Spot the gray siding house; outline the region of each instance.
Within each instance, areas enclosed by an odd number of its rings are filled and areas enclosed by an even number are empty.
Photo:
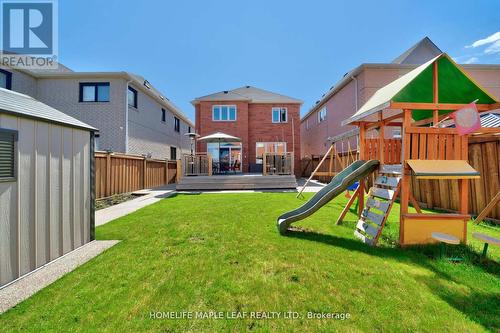
[[[29,95],[75,118],[99,129],[96,139],[96,149],[131,154],[145,155],[154,158],[179,159],[182,153],[188,153],[190,149],[190,140],[184,134],[194,129],[194,125],[178,108],[141,76],[125,72],[74,72],[61,65],[58,71],[29,71],[0,67],[0,87]]]

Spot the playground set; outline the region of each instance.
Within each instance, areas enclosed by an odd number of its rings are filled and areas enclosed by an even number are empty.
[[[443,53],[404,75],[377,91],[353,116],[341,123],[345,125],[356,125],[356,129],[340,136],[330,139],[331,146],[326,155],[330,154],[330,164],[337,153],[335,146],[338,142],[353,136],[357,137],[359,159],[337,174],[332,173],[331,167],[327,174],[334,176],[332,181],[302,206],[279,217],[277,222],[280,233],[285,233],[293,222],[301,220],[310,215],[354,184],[358,184],[348,203],[337,220],[338,225],[357,199],[359,220],[356,226],[355,235],[364,242],[373,246],[377,244],[394,202],[399,195],[400,203],[399,244],[403,246],[439,242],[454,243],[467,243],[467,223],[470,219],[468,212],[468,194],[469,180],[481,177],[468,163],[468,136],[489,133],[500,134],[500,128],[480,128],[478,113],[500,108],[500,104],[461,69],[447,54]],[[412,194],[411,177],[432,180],[450,179],[459,183],[459,211],[455,213],[423,213]],[[387,151],[385,131],[386,127],[401,127],[401,157],[394,159]],[[370,175],[374,177],[365,203],[366,178]],[[441,127],[444,120],[454,119],[455,128]],[[373,147],[373,138],[367,139],[368,133],[372,136],[376,132],[378,144]],[[500,199],[498,194],[487,209],[497,204]],[[499,241],[487,236],[490,244],[499,245]],[[416,213],[409,213],[409,202],[416,209]],[[314,171],[309,180],[316,175],[324,158]],[[482,235],[473,235],[479,239]]]

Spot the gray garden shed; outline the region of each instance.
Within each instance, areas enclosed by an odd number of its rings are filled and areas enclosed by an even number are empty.
[[[89,242],[94,239],[94,146],[93,142],[96,129],[65,114],[29,96],[0,88],[0,287]]]

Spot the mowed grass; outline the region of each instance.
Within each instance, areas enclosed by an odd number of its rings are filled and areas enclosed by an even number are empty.
[[[261,331],[298,332],[367,331],[475,332],[500,330],[500,291],[499,266],[494,262],[479,265],[473,257],[482,244],[472,243],[472,249],[456,248],[469,258],[460,264],[434,259],[435,248],[411,249],[402,250],[393,245],[397,230],[398,205],[394,207],[380,247],[372,249],[352,237],[356,215],[349,212],[343,225],[335,227],[334,222],[347,200],[341,196],[298,225],[303,229],[281,237],[276,231],[275,220],[278,215],[301,204],[306,199],[296,199],[294,193],[249,193],[245,194],[224,194],[176,195],[96,229],[98,239],[118,239],[122,242],[1,316],[0,332],[42,332],[46,331],[73,332],[101,331],[108,332],[214,332]],[[256,311],[297,312],[301,317],[294,319],[151,319],[151,312],[238,311],[242,313]],[[351,318],[344,320],[306,318],[308,312],[348,312]],[[500,237],[498,228],[487,226],[471,226],[470,231],[481,231]],[[498,261],[500,254],[497,248],[490,248],[491,258]]]

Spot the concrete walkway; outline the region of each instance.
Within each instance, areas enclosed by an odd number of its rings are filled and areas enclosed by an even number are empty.
[[[0,314],[15,306],[68,273],[105,251],[119,242],[115,240],[110,240],[106,241],[93,241],[43,266],[29,274],[13,282],[0,290]]]
[[[137,194],[144,194],[139,197],[113,206],[96,211],[95,216],[95,225],[100,226],[120,217],[127,215],[139,209],[154,203],[173,194],[175,191],[175,184],[172,184],[152,189],[147,189],[135,192]]]

